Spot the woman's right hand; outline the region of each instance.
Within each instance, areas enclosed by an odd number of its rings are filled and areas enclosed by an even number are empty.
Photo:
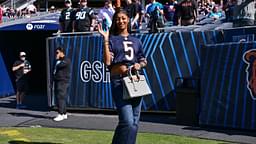
[[[101,24],[98,24],[98,31],[104,38],[104,40],[108,40],[109,36],[109,30],[105,31],[103,29]]]

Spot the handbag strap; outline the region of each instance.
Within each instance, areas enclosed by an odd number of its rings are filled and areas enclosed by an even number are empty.
[[[134,83],[134,81],[132,77],[133,76],[132,73],[133,66],[129,66],[131,67],[128,67],[128,76],[131,81],[131,82],[133,85],[134,91],[138,91]],[[140,80],[139,73],[136,69],[136,74],[138,81]]]
[[[133,66],[129,66],[128,69],[128,76],[133,82],[132,75],[133,77],[132,72]],[[138,69],[137,71],[136,69],[135,74],[137,76],[138,82],[140,79],[140,77]]]

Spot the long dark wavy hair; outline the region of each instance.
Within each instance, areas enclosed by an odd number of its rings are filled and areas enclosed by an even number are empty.
[[[121,9],[122,10],[117,10],[113,16],[112,20],[112,24],[109,31],[110,33],[110,35],[119,35],[119,32],[116,21],[117,21],[116,18],[117,20],[117,15],[120,13],[122,13],[126,15],[128,17],[129,21],[127,28],[128,28],[128,33],[131,33],[131,24],[130,19],[127,12],[125,10]]]

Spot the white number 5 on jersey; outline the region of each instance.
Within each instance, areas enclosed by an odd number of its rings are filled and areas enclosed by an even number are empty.
[[[133,60],[134,56],[134,51],[133,47],[128,46],[133,44],[133,43],[129,41],[124,41],[123,44],[124,46],[125,56],[127,60]]]

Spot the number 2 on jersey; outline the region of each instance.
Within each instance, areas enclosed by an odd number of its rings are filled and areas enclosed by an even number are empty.
[[[69,20],[70,20],[70,12],[66,12],[66,18],[64,19]]]
[[[129,41],[124,41],[123,44],[124,46],[125,56],[127,60],[133,60],[134,56],[134,51],[133,47],[129,46],[130,45],[134,44],[133,43]]]

